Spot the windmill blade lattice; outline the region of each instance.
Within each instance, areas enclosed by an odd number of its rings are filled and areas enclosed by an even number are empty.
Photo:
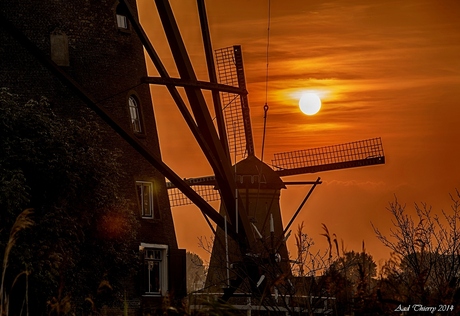
[[[358,167],[385,163],[385,158],[381,138],[374,138],[365,140],[317,148],[281,153],[275,154],[272,164],[279,176],[284,176],[293,175],[348,168]]]
[[[215,176],[208,176],[204,177],[184,179],[187,184],[197,193],[204,199],[208,202],[220,200],[220,196],[219,192],[216,188],[216,183]],[[187,205],[194,204],[191,200],[170,182],[166,182],[166,186],[168,193],[170,205],[171,207]]]
[[[248,155],[254,155],[254,148],[247,96],[226,92],[221,92],[221,96],[224,115],[230,152],[235,154],[243,158]],[[239,46],[233,46],[231,47],[223,48],[215,51],[217,68],[220,82],[222,84],[237,87],[242,89],[246,89],[241,47]]]

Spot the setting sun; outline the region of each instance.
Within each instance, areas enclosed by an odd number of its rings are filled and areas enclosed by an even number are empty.
[[[299,101],[299,105],[300,109],[304,114],[309,115],[315,115],[320,110],[321,106],[321,101],[319,97],[316,94],[312,93],[303,93]]]

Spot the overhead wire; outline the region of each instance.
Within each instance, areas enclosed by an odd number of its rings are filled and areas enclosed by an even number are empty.
[[[271,14],[271,0],[268,0],[268,9],[267,36],[266,55],[266,76],[265,95],[265,104],[267,104],[268,96],[268,88],[269,68],[269,54],[270,38],[270,34]]]
[[[263,136],[262,138],[261,161],[258,178],[258,187],[256,203],[254,210],[254,216],[258,207],[259,199],[260,188],[262,176],[262,168],[264,157],[264,151],[266,131],[266,127],[267,113],[269,108],[268,105],[268,92],[269,70],[269,56],[270,36],[271,14],[271,0],[268,0],[268,6],[267,29],[267,34],[266,57],[266,65],[265,88],[265,94],[264,115]]]
[[[266,127],[267,113],[269,108],[268,103],[268,93],[269,71],[269,56],[270,36],[271,14],[271,0],[268,0],[268,8],[267,35],[266,56],[266,66],[265,87],[265,94],[264,115],[264,121],[263,132],[262,143],[261,156],[261,160],[263,163],[264,153],[265,140],[266,132]]]

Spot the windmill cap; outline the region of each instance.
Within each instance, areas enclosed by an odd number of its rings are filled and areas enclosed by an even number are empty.
[[[236,164],[236,183],[238,187],[250,188],[271,189],[279,189],[286,188],[284,183],[275,171],[266,164],[254,156],[250,155],[245,159],[241,161]]]

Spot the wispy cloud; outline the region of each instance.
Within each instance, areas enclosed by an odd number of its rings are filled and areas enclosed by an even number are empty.
[[[341,202],[337,209],[345,208],[348,212],[339,222],[337,228],[353,214],[368,223],[366,216],[368,209],[355,209],[357,204],[383,208],[393,193],[405,194],[409,197],[442,196],[458,184],[460,150],[456,144],[460,133],[460,30],[460,0],[381,0],[377,1],[359,0],[292,0],[287,6],[285,1],[272,1],[270,30],[268,91],[266,93],[267,0],[214,0],[206,2],[214,48],[219,48],[238,44],[242,45],[256,147],[260,149],[263,127],[263,109],[266,94],[269,107],[264,157],[270,158],[273,153],[328,145],[379,136],[383,139],[387,162],[385,166],[327,173],[327,194],[317,206],[321,210],[313,219],[330,211],[336,203],[330,196],[340,196]],[[182,131],[178,124],[165,123],[164,116],[171,122],[172,107],[164,95],[153,95],[161,135],[167,135],[163,146],[172,147],[171,152],[163,152],[166,162],[171,160],[182,169],[202,170],[198,161],[184,163],[180,148],[188,152],[190,137],[181,139]],[[206,78],[199,28],[194,5],[180,1],[171,1],[177,17],[191,56],[200,78]],[[300,113],[297,105],[300,94],[305,91],[319,93],[324,105],[317,115],[308,117]],[[167,56],[170,52],[157,22],[151,33],[162,56]],[[175,74],[174,65],[169,59],[165,64],[172,69],[170,73]],[[322,209],[322,204],[327,204],[329,209]],[[328,218],[316,218],[320,223]],[[371,191],[376,194],[362,194]]]

